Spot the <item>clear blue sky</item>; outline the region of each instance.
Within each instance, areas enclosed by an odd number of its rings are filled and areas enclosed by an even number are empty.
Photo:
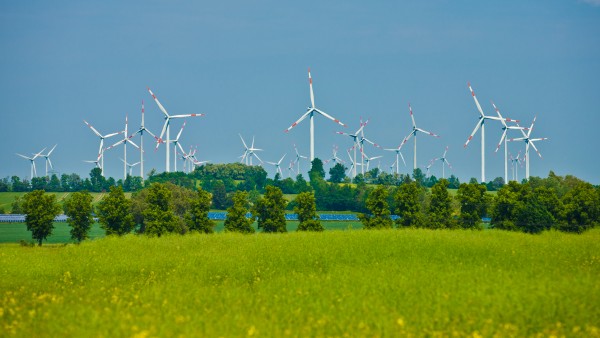
[[[317,106],[350,126],[344,129],[323,118],[316,118],[316,156],[329,158],[333,144],[339,145],[341,155],[352,145],[350,140],[333,132],[356,130],[361,116],[370,119],[365,136],[386,147],[396,147],[411,128],[407,103],[411,102],[418,126],[441,135],[439,139],[419,136],[418,163],[421,167],[449,146],[447,157],[461,181],[480,176],[480,135],[464,150],[463,145],[476,123],[478,114],[466,84],[470,81],[486,113],[493,114],[490,99],[496,103],[505,116],[522,120],[528,126],[535,115],[539,116],[532,136],[551,138],[537,144],[544,158],[531,157],[531,174],[544,177],[553,169],[558,175],[572,174],[599,185],[598,128],[600,121],[600,1],[562,0],[558,1],[381,1],[377,2],[351,1],[227,1],[209,2],[187,1],[0,1],[0,87],[1,111],[0,176],[29,177],[29,163],[14,153],[29,154],[58,143],[52,159],[59,173],[77,173],[87,178],[92,166],[81,161],[95,158],[99,141],[81,120],[87,120],[104,133],[121,130],[128,113],[131,132],[140,126],[140,101],[146,102],[146,125],[154,132],[159,132],[164,119],[145,88],[149,86],[171,114],[206,113],[206,117],[189,119],[180,141],[186,147],[198,145],[198,159],[221,163],[236,161],[243,151],[238,132],[248,141],[254,135],[263,160],[276,161],[286,152],[286,167],[296,143],[303,154],[309,155],[308,120],[287,134],[283,132],[310,104],[306,69],[311,66]],[[492,154],[502,132],[498,123],[486,123],[487,180],[503,175],[502,153]],[[106,152],[106,174],[118,178],[122,177],[122,149]],[[150,149],[150,138],[146,138],[146,169],[164,170],[164,146],[156,153]],[[370,156],[384,155],[380,165],[386,169],[394,159],[393,154],[366,147]],[[403,172],[412,171],[412,142],[403,151],[408,163]],[[512,154],[525,147],[521,144],[508,144]],[[139,155],[128,147],[129,162]],[[182,122],[175,121],[171,130],[174,135]],[[439,164],[431,172],[441,178]],[[43,173],[43,160],[39,160],[38,172]],[[264,166],[272,177],[273,167]]]

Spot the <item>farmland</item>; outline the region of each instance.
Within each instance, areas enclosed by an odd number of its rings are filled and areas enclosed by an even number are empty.
[[[80,245],[24,247],[14,244],[0,244],[0,332],[13,336],[220,336],[493,336],[561,335],[586,337],[599,335],[600,311],[600,255],[600,231],[595,228],[579,236],[551,231],[536,235],[502,231],[462,231],[411,229],[378,231],[327,231],[323,233],[303,233],[242,235],[226,233],[207,235],[166,236],[158,238],[130,235],[121,238],[109,237],[85,242]]]

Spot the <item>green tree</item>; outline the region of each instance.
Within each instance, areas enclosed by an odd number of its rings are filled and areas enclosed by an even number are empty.
[[[53,192],[57,192],[62,191],[61,187],[61,183],[60,180],[56,174],[52,174],[47,184],[47,190]]]
[[[446,179],[442,179],[431,188],[431,200],[429,206],[428,215],[429,227],[434,229],[447,228],[453,228],[455,223],[452,218],[452,208],[451,204],[452,202],[447,189],[449,183]]]
[[[478,182],[468,184],[464,183],[459,186],[456,197],[460,205],[460,212],[459,223],[462,228],[471,229],[482,229],[481,223],[481,219],[485,211],[485,198],[486,190],[485,186],[479,184]]]
[[[187,224],[190,231],[197,231],[203,233],[213,233],[216,223],[208,218],[208,211],[209,213],[212,198],[211,194],[199,188],[198,188],[196,196],[191,202],[190,209],[186,215]]]
[[[579,182],[563,196],[562,201],[564,208],[562,217],[563,221],[559,228],[562,231],[580,233],[596,225],[600,222],[600,196],[597,190],[591,184],[584,182]]]
[[[518,183],[513,180],[499,189],[494,200],[494,206],[492,212],[492,219],[490,224],[492,228],[507,230],[518,230],[517,220],[517,216],[525,207],[521,197],[523,194],[524,185]]]
[[[185,229],[184,225],[180,219],[176,216],[171,204],[172,192],[168,188],[166,183],[152,183],[148,189],[148,193],[146,199],[147,208],[143,212],[145,227],[145,233],[150,236],[157,236],[159,237],[167,233],[184,233]]]
[[[396,211],[396,215],[400,217],[396,221],[397,227],[422,227],[425,225],[425,221],[423,213],[421,209],[420,196],[420,187],[416,181],[402,184],[398,189],[395,195]]]
[[[26,214],[25,220],[28,231],[31,231],[33,239],[37,241],[39,246],[41,246],[43,241],[52,233],[54,227],[53,223],[55,217],[59,215],[61,211],[59,206],[56,200],[56,196],[52,194],[47,194],[42,190],[35,190],[24,195],[22,206],[23,210]]]
[[[359,214],[359,218],[363,224],[365,229],[372,229],[393,228],[393,220],[390,218],[391,214],[387,200],[389,193],[386,187],[382,185],[378,185],[368,196],[366,200],[366,207],[370,213],[368,214]]]
[[[225,231],[228,232],[253,233],[256,231],[252,226],[253,220],[246,217],[247,213],[249,212],[248,205],[247,192],[243,191],[238,191],[234,193],[232,200],[233,200],[233,205],[227,209],[227,215],[224,224]]]
[[[96,167],[90,171],[90,175],[91,191],[95,192],[99,192],[103,190],[105,185],[106,185],[106,180],[104,176],[102,176],[102,171],[100,168]]]
[[[123,235],[132,231],[135,225],[133,216],[130,211],[131,201],[125,197],[122,187],[111,187],[109,192],[100,202],[97,207],[99,222],[107,235]]]
[[[309,172],[308,173],[310,179],[312,182],[315,178],[319,178],[323,180],[325,179],[325,171],[323,167],[323,161],[318,158],[314,158],[311,163],[311,168]]]
[[[294,211],[298,216],[299,225],[298,226],[297,231],[323,231],[324,228],[319,220],[319,217],[316,213],[316,206],[315,197],[313,193],[309,192],[304,192],[297,195],[295,202],[296,206],[294,207]]]
[[[228,204],[226,189],[224,182],[221,180],[216,180],[213,185],[213,189],[212,190],[213,194],[212,196],[213,200],[213,204],[216,209],[223,210],[227,208]]]
[[[253,217],[257,218],[258,222],[258,229],[262,228],[264,232],[287,232],[285,214],[285,209],[287,201],[283,196],[281,189],[273,186],[267,186],[264,197],[259,199],[254,205],[252,209]]]
[[[420,186],[424,186],[425,180],[425,175],[420,168],[417,168],[413,170],[413,172],[412,176],[415,182],[416,181]]]
[[[329,169],[329,174],[330,176],[329,181],[332,183],[341,183],[344,179],[346,177],[345,170],[346,172],[346,168],[344,165],[340,163],[336,163],[334,166]]]
[[[89,192],[84,191],[82,192],[75,192],[69,195],[69,197],[64,201],[63,208],[65,213],[69,218],[67,222],[71,227],[70,233],[73,240],[80,242],[88,238],[88,234],[94,221],[92,214],[93,210],[92,202],[93,198]]]
[[[20,197],[22,196],[15,196],[14,200],[11,205],[11,213],[14,214],[22,214],[24,213],[22,205],[23,201],[24,200]]]

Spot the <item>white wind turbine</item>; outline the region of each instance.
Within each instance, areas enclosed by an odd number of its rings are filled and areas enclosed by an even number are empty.
[[[283,177],[283,173],[281,167],[280,168],[281,163],[287,154],[284,154],[278,162],[274,162],[264,161],[267,163],[275,166],[276,168],[276,173],[279,173],[281,177]]]
[[[517,181],[518,183],[518,169],[517,164],[521,164],[522,165],[520,157],[521,152],[520,149],[516,157],[512,157],[514,156],[511,154],[510,155],[511,166],[512,172],[512,177],[513,181]]]
[[[364,159],[364,163],[366,163],[366,170],[368,173],[369,169],[370,163],[372,160],[378,159],[384,157],[382,156],[368,157],[366,153],[361,149],[362,158]],[[363,171],[364,173],[364,170]]]
[[[464,145],[465,149],[471,140],[480,127],[481,129],[481,182],[485,182],[485,120],[501,120],[501,118],[493,116],[486,116],[483,111],[469,82],[468,86],[480,115],[478,119],[479,119],[472,133],[471,134]]]
[[[324,162],[326,164],[332,161],[336,163],[336,164],[339,163],[343,164],[345,162],[337,156],[338,147],[334,145],[332,151],[332,157]]]
[[[425,177],[429,177],[429,172],[432,165],[433,165],[435,161],[433,158],[426,167],[426,170]]]
[[[157,140],[157,136],[152,133],[152,132],[145,127],[145,117],[144,102],[142,99],[141,114],[141,125],[137,132],[133,135],[138,134],[140,134],[140,178],[141,176],[143,181],[144,177],[144,149],[143,136],[144,132],[147,132]]]
[[[120,159],[129,169],[129,176],[132,176],[132,173],[133,167],[139,164],[141,164],[141,161],[139,161],[135,163],[131,164],[125,161],[124,159],[120,158]]]
[[[356,171],[355,166],[357,165],[361,165],[360,163],[356,163],[353,159],[350,153],[350,150],[354,150],[353,149],[358,146],[354,146],[348,149],[347,150],[348,157],[350,161],[350,166],[347,171],[349,173],[353,172],[355,173]]]
[[[170,143],[173,143],[173,150],[176,155],[178,146],[184,155],[185,153],[179,143],[179,140],[186,124],[185,120],[176,137],[174,140],[170,140]],[[165,143],[165,141],[160,138],[158,138],[156,144],[155,151],[156,151],[161,143]],[[174,171],[177,172],[177,156],[174,156]]]
[[[530,176],[529,173],[529,165],[530,159],[529,154],[529,150],[530,144],[534,148],[540,158],[542,158],[541,154],[535,145],[534,142],[546,140],[549,138],[531,138],[530,136],[533,129],[534,124],[536,120],[537,116],[534,118],[532,123],[528,130],[526,134],[522,129],[521,132],[524,136],[520,138],[512,138],[508,141],[517,141],[521,140],[525,142],[526,145],[525,150],[525,158],[524,158],[526,166],[526,178],[528,181]]]
[[[17,155],[30,161],[31,167],[31,174],[30,178],[36,177],[37,175],[35,163],[35,159],[41,156],[43,155],[41,154],[45,151],[46,147],[39,152],[40,153],[33,154],[33,157],[28,157],[17,153]]]
[[[450,163],[448,161],[446,157],[447,152],[449,147],[447,145],[442,156],[433,160],[434,161],[442,161],[442,174],[443,172],[442,178],[445,178],[445,165],[447,165],[451,170],[452,168],[452,167]],[[429,169],[429,168],[430,167],[426,168]]]
[[[308,157],[300,154],[297,148],[295,143],[294,145],[294,149],[296,153],[296,157],[295,162],[297,165],[297,174],[300,174],[300,160],[303,159],[308,159]]]
[[[193,114],[173,115],[169,115],[167,111],[164,107],[159,101],[153,92],[148,87],[148,90],[151,95],[161,111],[163,112],[165,121],[159,137],[158,136],[158,141],[162,143],[162,142],[166,143],[166,172],[170,172],[170,150],[169,143],[171,142],[170,137],[170,122],[172,119],[190,117],[198,117],[205,116],[205,114]],[[166,136],[163,141],[163,136],[165,136],[166,131]]]
[[[495,104],[492,101],[492,104],[499,117],[502,124],[503,133],[495,151],[496,154],[504,141],[504,171],[505,175],[504,178],[506,183],[508,183],[508,154],[507,141],[507,132],[509,129],[514,130],[523,130],[523,127],[515,126],[508,126],[506,122],[513,122],[518,124],[521,121],[517,120],[513,120],[509,118],[504,119]]]
[[[396,168],[396,174],[399,174],[399,159],[401,158],[405,166],[406,166],[406,163],[402,153],[401,154],[401,149],[403,144],[402,143],[396,148],[386,148],[383,150],[387,151],[391,151],[395,152],[396,156],[395,164],[394,164]]]
[[[402,143],[398,149],[399,149],[411,138],[409,137],[414,137],[414,165],[413,169],[417,169],[417,132],[420,132],[431,136],[438,137],[439,139],[440,136],[430,132],[417,127],[415,121],[414,117],[410,103],[408,104],[409,108],[410,114],[412,121],[412,130],[404,139]]]
[[[127,143],[129,143],[135,147],[135,148],[139,149],[141,148],[130,139],[135,135],[128,135],[128,118],[126,114],[126,120],[124,132],[125,135],[123,139],[115,143],[106,149],[107,150],[111,149],[115,147],[120,144],[123,144],[124,154],[124,175],[123,180],[125,180],[127,176]]]
[[[53,169],[54,169],[51,161],[50,158],[51,153],[53,152],[57,145],[57,144],[46,154],[41,154],[41,156],[45,158],[46,161],[45,162],[46,176],[48,176],[48,164],[52,170]]]
[[[364,128],[368,125],[369,120],[363,123],[361,117],[360,123],[360,127],[354,134],[350,134],[342,132],[335,132],[338,134],[345,135],[351,137],[354,143],[354,161],[356,161],[356,155],[357,147],[360,152],[364,149],[364,142],[370,143],[372,145],[378,148],[383,148],[372,141],[368,139],[364,136]],[[363,157],[361,157],[361,171],[364,175],[364,166]],[[356,167],[354,167],[353,175],[356,176]]]
[[[311,106],[307,108],[307,111],[295,122],[291,126],[284,131],[288,132],[307,117],[309,117],[310,121],[310,161],[312,162],[314,159],[314,117],[315,113],[319,114],[345,127],[346,125],[333,117],[315,107],[314,96],[312,84],[312,79],[309,67],[308,72],[310,92]]]
[[[241,157],[241,163],[245,163],[247,165],[253,165],[252,160],[253,156],[257,158],[260,162],[261,163],[263,162],[260,158],[255,152],[256,151],[262,151],[262,149],[255,148],[254,145],[254,136],[252,139],[252,143],[250,147],[248,147],[240,133],[239,135],[241,140],[243,144],[245,149],[243,154]]]
[[[290,160],[290,162],[288,166],[288,177],[290,177],[291,178],[294,171],[294,160]]]
[[[96,167],[101,169],[99,162],[99,159],[95,160],[85,160],[82,162],[91,163],[95,164]]]
[[[123,131],[116,132],[105,135],[100,134],[92,125],[87,122],[88,121],[83,120],[86,125],[100,138],[99,151],[98,150],[99,167],[101,171],[102,176],[104,176],[104,140],[106,139],[117,135],[123,133]]]

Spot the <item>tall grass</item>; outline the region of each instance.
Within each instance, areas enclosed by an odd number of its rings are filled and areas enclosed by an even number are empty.
[[[120,238],[105,238],[77,245],[32,247],[0,244],[0,335],[11,336],[275,336],[468,336],[526,336],[537,335],[598,336],[600,323],[600,231],[595,229],[582,235],[548,232],[535,236],[518,233],[494,231],[434,231],[402,230],[240,235],[226,233],[149,238],[131,235]]]

